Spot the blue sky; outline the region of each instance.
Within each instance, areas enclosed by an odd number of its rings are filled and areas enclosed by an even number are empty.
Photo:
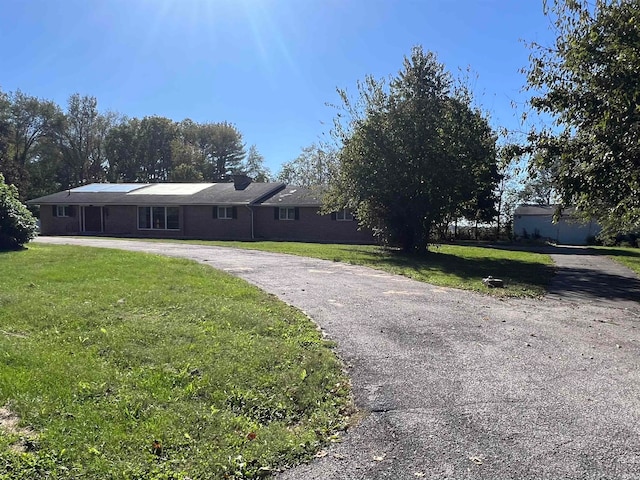
[[[522,105],[527,95],[520,92],[525,80],[518,69],[527,66],[529,51],[521,40],[551,43],[552,35],[542,11],[542,0],[56,0],[0,0],[0,89],[7,92],[19,89],[28,94],[54,101],[64,108],[71,93],[96,96],[100,111],[112,110],[131,117],[165,116],[178,121],[188,117],[197,122],[231,121],[240,129],[247,145],[255,144],[273,171],[297,156],[303,147],[327,137],[335,111],[325,104],[338,102],[336,87],[355,93],[355,82],[370,73],[378,78],[396,74],[414,44],[437,53],[440,61],[453,73],[470,66],[475,76],[471,84],[480,105],[490,113],[493,125],[518,130],[521,110],[513,111],[512,102]]]

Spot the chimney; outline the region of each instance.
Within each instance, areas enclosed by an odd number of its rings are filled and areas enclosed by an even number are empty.
[[[244,174],[234,174],[232,176],[235,190],[244,190],[248,185],[252,183],[253,179],[248,176]]]

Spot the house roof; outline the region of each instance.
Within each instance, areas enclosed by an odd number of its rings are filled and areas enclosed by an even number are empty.
[[[305,206],[320,207],[322,203],[323,188],[317,187],[311,188],[292,186],[287,186],[276,194],[264,200],[259,204],[266,206]]]
[[[91,205],[239,205],[255,204],[281,190],[285,187],[285,183],[250,183],[238,189],[233,183],[167,183],[145,184],[127,183],[129,184],[90,184],[30,200],[26,203],[39,205],[58,204]]]

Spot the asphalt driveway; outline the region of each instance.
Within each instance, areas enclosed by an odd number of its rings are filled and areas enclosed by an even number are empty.
[[[619,303],[566,296],[571,289],[561,287],[543,300],[502,300],[467,292],[433,286],[366,268],[286,255],[181,244],[166,244],[92,238],[76,239],[59,237],[37,239],[41,242],[120,248],[194,259],[243,278],[308,313],[336,344],[352,379],[355,401],[361,412],[359,423],[311,463],[280,474],[279,479],[640,479],[640,317],[632,298]]]
[[[634,272],[628,268],[601,255],[594,255],[590,249],[583,247],[562,247],[547,247],[544,253],[549,253],[557,267],[557,273],[549,287],[548,297],[580,304],[593,303],[614,308],[625,308],[632,311],[640,312],[640,280]]]

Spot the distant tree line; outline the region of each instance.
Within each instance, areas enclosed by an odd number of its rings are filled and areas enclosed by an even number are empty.
[[[241,132],[229,122],[197,123],[189,119],[177,122],[164,117],[150,116],[141,119],[124,117],[112,112],[99,112],[95,96],[70,95],[65,111],[52,101],[37,98],[19,91],[7,93],[0,91],[0,172],[4,175],[6,183],[16,185],[22,199],[32,198],[64,189],[95,182],[226,182],[233,173],[244,173],[259,181],[269,181],[271,174],[264,165],[264,159],[253,144],[246,153]]]

